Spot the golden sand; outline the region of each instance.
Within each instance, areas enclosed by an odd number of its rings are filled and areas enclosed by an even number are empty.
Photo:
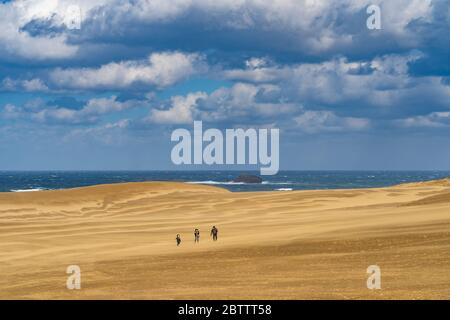
[[[158,182],[105,185],[67,190],[24,193],[0,193],[0,299],[43,299],[229,299],[450,299],[450,179],[375,189],[234,193],[215,187],[180,183]],[[67,265],[77,265],[81,268],[82,290],[66,290]],[[370,290],[366,288],[367,266],[376,264],[381,268],[382,290]],[[219,241],[213,242],[208,234],[212,224],[219,228]],[[201,231],[200,244],[194,244],[193,232],[196,227]],[[180,232],[183,242],[177,248],[175,237]]]

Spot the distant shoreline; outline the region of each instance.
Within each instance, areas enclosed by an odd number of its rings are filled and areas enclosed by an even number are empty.
[[[0,194],[9,194],[32,193],[65,191],[89,189],[101,188],[116,187],[135,185],[167,184],[180,185],[180,184],[204,186],[214,188],[231,191],[223,187],[222,187],[220,183],[216,184],[196,182],[184,181],[155,180],[153,181],[129,182],[121,182],[106,184],[98,184],[71,188],[51,189],[29,189],[1,192]],[[343,188],[316,189],[294,190],[290,188],[279,188],[282,190],[279,190],[248,191],[253,193],[266,192],[285,192],[287,191],[292,192],[321,191],[343,191],[390,188],[414,185],[429,185],[450,184],[450,177],[447,177],[439,179],[432,180],[414,181],[378,187]],[[242,185],[244,183],[224,183],[224,185],[231,184],[238,184]],[[247,183],[249,185],[253,184]]]
[[[280,171],[277,175],[269,176],[261,176],[263,183],[252,183],[234,182],[239,175],[259,175],[254,171],[220,171],[216,170],[190,171],[185,171],[44,171],[10,172],[0,171],[0,192],[17,192],[21,193],[45,190],[60,190],[105,184],[153,181],[169,181],[218,186],[233,192],[272,191],[284,192],[298,190],[316,190],[378,188],[406,183],[435,180],[450,177],[450,171],[330,171]]]

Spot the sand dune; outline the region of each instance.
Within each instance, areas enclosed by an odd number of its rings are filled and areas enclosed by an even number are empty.
[[[234,193],[216,187],[180,183],[158,182],[105,185],[67,190],[23,193],[0,193],[0,298],[65,299],[87,298],[122,299],[305,299],[411,299],[450,299],[450,179],[375,189]],[[380,265],[382,273],[382,289],[373,291],[366,288],[366,268],[373,264]],[[79,265],[82,271],[82,290],[66,290],[66,266]],[[219,242],[212,242],[208,234],[212,224],[219,227]],[[193,228],[201,229],[201,243],[193,244]],[[180,247],[175,246],[175,236],[179,232],[183,240]]]

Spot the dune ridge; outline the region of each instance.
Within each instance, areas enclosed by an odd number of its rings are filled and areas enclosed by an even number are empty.
[[[41,191],[24,193],[0,193],[0,298],[43,299],[47,298],[60,299],[94,298],[111,299],[303,299],[418,299],[425,298],[450,299],[450,178],[433,181],[404,184],[386,188],[362,189],[235,193],[213,186],[172,182],[150,182],[104,185],[62,190]],[[66,290],[66,267],[73,264],[79,265],[82,271],[82,290]],[[366,268],[373,264],[380,265],[382,272],[382,289],[373,291],[366,288]],[[219,242],[212,242],[208,234],[212,225],[219,227]],[[194,245],[193,228],[201,229],[200,244]],[[182,245],[176,248],[174,236],[179,232],[182,236]]]

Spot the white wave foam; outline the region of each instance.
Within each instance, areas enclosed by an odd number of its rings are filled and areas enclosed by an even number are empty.
[[[251,183],[227,181],[219,181],[208,180],[204,181],[189,181],[186,183],[197,184],[203,184],[222,185],[243,185],[247,184],[250,185],[258,185],[258,183]],[[260,184],[267,185],[291,185],[294,183],[290,182],[278,182],[264,181]]]
[[[263,181],[262,184],[273,185],[291,185],[295,183],[292,182],[275,182],[267,181]]]
[[[32,189],[12,189],[11,192],[33,192],[46,190],[43,188],[34,188]]]
[[[274,190],[278,191],[291,191],[294,189],[290,188],[278,188]]]
[[[226,185],[242,185],[246,183],[242,182],[224,182],[208,180],[209,181],[191,181],[186,183],[197,184],[209,184]]]

